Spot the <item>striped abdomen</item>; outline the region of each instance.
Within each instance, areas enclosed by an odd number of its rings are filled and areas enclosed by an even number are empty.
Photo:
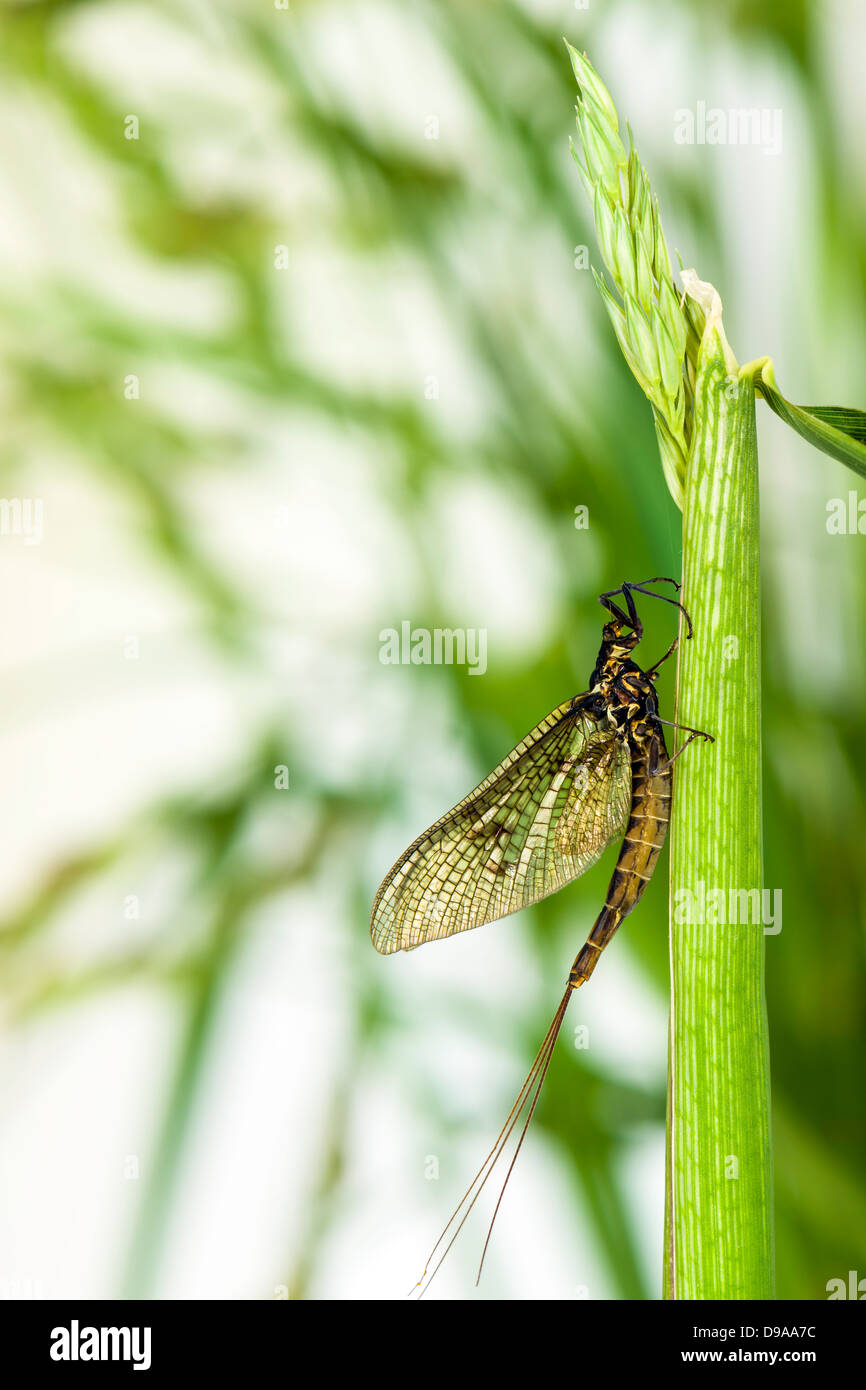
[[[657,770],[650,772],[650,746],[631,745],[632,792],[630,813],[619,855],[607,892],[605,905],[598,917],[588,938],[573,964],[569,978],[570,987],[576,988],[589,978],[601,953],[623,920],[633,909],[641,897],[652,874],[666,836],[670,812],[672,777],[663,736],[660,729],[653,739],[656,745],[653,755]]]

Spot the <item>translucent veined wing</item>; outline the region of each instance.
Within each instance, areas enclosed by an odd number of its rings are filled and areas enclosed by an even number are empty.
[[[631,775],[628,747],[583,707],[580,696],[557,707],[530,732],[478,787],[426,831],[405,851],[381,884],[370,916],[373,945],[382,953],[410,949],[508,915],[558,890],[589,868],[624,827],[630,805]]]

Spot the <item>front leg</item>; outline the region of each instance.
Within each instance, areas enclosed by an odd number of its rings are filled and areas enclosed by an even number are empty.
[[[645,671],[645,675],[651,680],[655,681],[658,670],[665,661],[669,659],[678,648],[679,644],[679,639],[677,636],[663,656],[649,668]]]
[[[670,767],[674,762],[696,738],[701,738],[711,743],[715,743],[715,737],[704,731],[697,730],[683,725],[662,719],[656,715],[659,723],[688,732],[689,736],[675,754],[668,759],[665,766]]]

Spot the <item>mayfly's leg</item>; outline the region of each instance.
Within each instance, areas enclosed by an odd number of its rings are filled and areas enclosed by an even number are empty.
[[[636,612],[631,592],[639,592],[668,603],[679,608],[685,617],[688,628],[687,637],[692,638],[692,623],[689,613],[679,601],[657,593],[645,586],[660,582],[671,583],[678,591],[681,587],[679,582],[671,577],[657,576],[638,583],[626,582],[617,589],[605,593],[599,596],[599,601],[620,623],[627,623],[642,635],[643,629]],[[611,601],[619,594],[623,595],[628,610],[628,614]]]
[[[652,583],[665,582],[673,584],[679,592],[681,586],[678,581],[669,577],[657,577],[637,584],[627,583],[623,585],[623,590],[634,590],[668,603],[679,608],[686,620],[688,630],[686,635],[690,640],[693,630],[690,615],[682,603],[675,599],[656,593],[644,586]]]
[[[646,591],[644,586],[660,582],[670,583],[679,591],[681,585],[675,578],[661,576],[647,579],[638,583],[625,582],[616,589],[600,595],[599,601],[608,606],[605,602],[606,599],[613,598],[620,594],[626,595],[626,590],[635,589],[639,591]],[[650,596],[659,598],[664,597],[647,591]],[[665,600],[671,602],[677,602],[674,600]]]
[[[641,589],[647,585],[662,582],[669,583],[673,585],[678,592],[682,588],[681,583],[673,577],[665,576],[658,576],[641,581],[636,584],[629,584],[629,587]],[[661,597],[658,594],[652,596]]]
[[[662,719],[656,715],[655,717],[659,723],[687,732],[689,736],[675,754],[667,760],[663,767],[669,768],[674,762],[696,738],[701,738],[711,743],[715,743],[715,738],[706,732],[694,729],[687,726]]]
[[[649,679],[654,680],[658,670],[673,654],[677,649],[679,645],[679,638],[676,637],[664,655],[649,668],[644,672]]]
[[[698,730],[680,723],[664,719],[655,714],[656,721],[665,725],[688,733],[695,737],[701,737],[710,742],[715,742],[715,737],[704,731]]]
[[[631,626],[638,636],[639,641],[643,634],[643,626],[637,614],[635,606],[628,591],[628,586],[624,585],[617,589],[599,595],[599,601],[612,615],[621,624]],[[623,594],[628,608],[628,614],[611,600],[619,594]]]

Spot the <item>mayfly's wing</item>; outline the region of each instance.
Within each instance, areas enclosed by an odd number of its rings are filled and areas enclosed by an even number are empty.
[[[374,946],[383,953],[409,949],[498,919],[553,893],[589,868],[622,830],[629,810],[632,785],[628,747],[583,706],[581,696],[556,708],[512,750],[479,786],[425,832],[404,853],[382,882],[373,907],[370,930]]]

